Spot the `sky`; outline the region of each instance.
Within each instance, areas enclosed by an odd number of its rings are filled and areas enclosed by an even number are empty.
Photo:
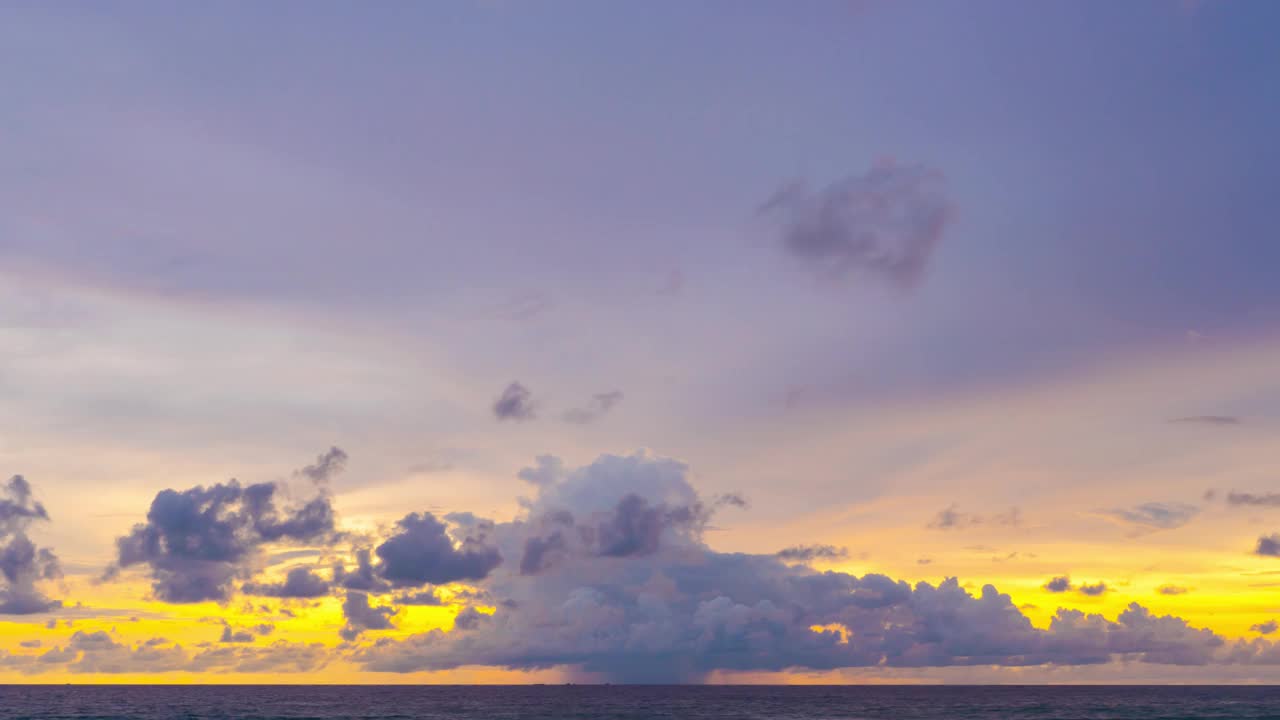
[[[1264,0],[1069,2],[394,2],[158,3],[0,3],[0,579],[0,682],[610,683],[1272,682],[1280,677],[1280,254],[1274,223],[1280,176],[1280,5]]]

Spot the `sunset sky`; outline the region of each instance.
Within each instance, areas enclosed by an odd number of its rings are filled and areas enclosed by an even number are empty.
[[[0,682],[1280,682],[1280,42],[1280,3],[1261,0],[1082,2],[566,2],[11,2],[0,4]]]

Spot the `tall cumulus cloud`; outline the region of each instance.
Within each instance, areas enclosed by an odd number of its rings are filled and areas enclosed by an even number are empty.
[[[34,499],[32,488],[22,475],[14,475],[3,486],[3,496],[0,500],[0,575],[4,579],[0,590],[0,614],[30,614],[48,611],[62,605],[59,601],[49,599],[37,588],[37,583],[58,578],[62,574],[57,557],[50,549],[37,547],[26,533],[33,523],[49,521],[49,515],[44,506]]]

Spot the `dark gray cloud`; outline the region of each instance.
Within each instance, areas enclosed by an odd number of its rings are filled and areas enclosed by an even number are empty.
[[[1265,556],[1280,557],[1280,534],[1273,534],[1269,536],[1262,536],[1258,538],[1254,553],[1258,555]]]
[[[777,553],[778,558],[788,561],[810,562],[816,560],[835,560],[848,558],[849,553],[847,548],[823,544],[802,545],[785,548]]]
[[[909,288],[919,283],[954,214],[939,172],[920,166],[902,166],[886,162],[861,175],[851,176],[815,191],[803,183],[794,183],[780,190],[760,208],[762,214],[780,217],[782,223],[780,240],[784,250],[826,280],[845,281],[855,277],[883,278],[898,287]]]
[[[1043,585],[1043,589],[1055,593],[1061,593],[1069,591],[1073,588],[1069,577],[1065,576],[1056,576]]]
[[[366,630],[374,630],[389,629],[394,627],[392,620],[396,613],[396,608],[384,606],[370,606],[368,594],[357,591],[348,591],[344,600],[343,609],[346,624],[340,632],[343,639],[350,641],[355,639]]]
[[[153,582],[153,592],[158,599],[177,603],[227,599],[234,579],[248,577],[252,571],[250,562],[265,544],[283,542],[321,542],[334,537],[334,512],[327,492],[299,505],[280,508],[276,499],[281,487],[274,483],[261,483],[244,486],[233,480],[208,487],[199,486],[183,491],[167,489],[157,493],[144,523],[137,524],[129,534],[117,539],[117,560],[105,577],[113,577],[120,569],[142,564],[149,568]],[[299,473],[326,479],[342,465],[333,454],[346,455],[336,448],[321,458],[323,465],[310,466]]]
[[[1185,525],[1199,513],[1199,508],[1190,504],[1174,503],[1148,502],[1129,508],[1122,508],[1104,511],[1103,515],[1130,527],[1136,533],[1173,529]]]
[[[288,572],[284,581],[279,583],[257,583],[249,582],[242,585],[241,590],[244,594],[262,596],[284,598],[312,598],[327,595],[331,584],[322,577],[305,567],[295,567]]]
[[[326,452],[318,456],[316,462],[299,469],[298,474],[309,479],[317,485],[323,486],[328,484],[331,479],[345,470],[348,459],[347,453],[340,448],[333,446]]]
[[[376,548],[375,553],[380,560],[377,570],[379,575],[396,588],[448,583],[461,580],[482,580],[503,561],[498,550],[485,544],[482,537],[465,536],[457,548],[445,525],[428,512],[407,514],[397,524],[398,532]]]
[[[253,643],[257,637],[271,634],[274,630],[274,625],[263,623],[250,628],[242,629],[233,628],[229,623],[223,621],[223,631],[219,639],[220,643]]]
[[[1228,505],[1235,506],[1274,507],[1280,507],[1280,493],[1271,493],[1257,494],[1238,492],[1232,490],[1225,496],[1225,500]]]
[[[536,407],[530,391],[523,385],[516,381],[512,381],[493,404],[492,410],[496,418],[500,421],[509,420],[522,421],[531,420],[536,417]]]
[[[1178,424],[1194,424],[1224,426],[1236,425],[1241,424],[1240,418],[1233,416],[1209,415],[1200,415],[1196,416],[1189,416],[1172,419],[1168,422]]]
[[[563,420],[570,423],[579,424],[587,424],[593,422],[607,414],[623,400],[624,396],[620,389],[608,392],[595,394],[585,406],[568,410],[563,415]]]
[[[1182,595],[1188,593],[1189,589],[1185,587],[1173,585],[1163,585],[1156,589],[1159,594],[1169,596],[1173,596]]]
[[[1082,594],[1087,596],[1096,597],[1105,594],[1108,590],[1108,586],[1103,582],[1099,582],[1091,585],[1089,584],[1080,585],[1077,590]]]
[[[479,627],[481,623],[488,619],[488,616],[476,610],[475,608],[469,606],[458,612],[454,619],[454,628],[458,630],[473,630]]]
[[[31,486],[22,475],[14,475],[3,486],[0,501],[0,574],[4,582],[0,589],[0,614],[30,614],[49,611],[60,606],[62,602],[48,599],[37,587],[40,582],[61,577],[61,569],[57,557],[50,549],[38,547],[28,538],[27,531],[33,523],[49,521],[49,516],[43,505],[34,499]]]
[[[396,605],[423,606],[440,606],[444,605],[443,599],[433,591],[429,590],[425,590],[411,593],[404,593],[393,597],[392,603]]]
[[[1015,507],[1005,512],[991,515],[982,515],[960,512],[955,504],[943,510],[939,511],[926,526],[931,529],[944,530],[959,529],[983,525],[1002,526],[1016,526],[1021,522],[1020,510]]]
[[[535,574],[550,568],[560,556],[567,552],[568,548],[564,532],[557,530],[543,536],[534,536],[526,539],[521,558],[520,573],[527,575]]]
[[[665,503],[654,505],[640,495],[630,494],[621,499],[611,514],[587,532],[587,541],[595,544],[599,555],[610,557],[625,557],[647,555],[657,552],[664,536],[671,529],[678,533],[696,532],[707,521],[701,505],[668,507]]]
[[[701,536],[714,509],[726,505],[737,505],[742,499],[733,494],[728,502],[721,498],[708,507],[696,500],[687,504],[652,503],[640,495],[629,493],[620,498],[609,511],[590,513],[587,517],[579,519],[566,509],[550,509],[535,518],[534,524],[542,528],[541,533],[529,535],[524,542],[520,570],[525,576],[551,569],[559,560],[576,553],[599,557],[628,557],[649,555],[658,552],[665,542]]]
[[[334,583],[348,589],[370,592],[384,592],[390,589],[390,585],[378,575],[372,562],[372,552],[370,548],[360,548],[355,551],[357,565],[355,571],[348,571],[342,563],[334,565]]]
[[[1047,629],[1037,628],[1010,599],[989,584],[973,595],[955,579],[913,585],[873,573],[860,577],[840,572],[821,572],[776,557],[712,551],[702,539],[708,510],[692,513],[702,521],[669,525],[655,534],[652,523],[672,508],[706,508],[688,482],[684,464],[639,452],[627,457],[603,456],[589,466],[561,471],[526,502],[521,517],[491,526],[487,535],[495,547],[513,556],[526,551],[529,540],[559,533],[563,541],[549,567],[538,572],[502,565],[476,583],[496,609],[492,615],[461,614],[453,632],[437,630],[354,648],[351,659],[373,671],[406,672],[480,665],[525,669],[570,666],[620,682],[694,682],[717,670],[831,669],[845,667],[926,667],[956,665],[1073,665],[1105,663],[1120,655],[1133,662],[1191,665],[1224,662],[1247,664],[1280,664],[1280,653],[1269,644],[1234,643],[1173,616],[1158,616],[1133,603],[1114,619],[1060,608]],[[628,540],[615,544],[579,531],[608,525],[623,517]]]
[[[1255,624],[1250,627],[1251,631],[1264,635],[1275,633],[1279,627],[1275,619],[1261,623]]]
[[[750,502],[741,493],[731,492],[721,494],[714,497],[712,504],[715,508],[726,507],[733,507],[743,509],[750,508]]]

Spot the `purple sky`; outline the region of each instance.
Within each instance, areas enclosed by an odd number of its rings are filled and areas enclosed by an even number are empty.
[[[26,475],[54,518],[42,531],[64,560],[68,606],[114,561],[115,547],[161,489],[278,479],[332,444],[351,454],[350,470],[330,490],[341,524],[383,538],[406,511],[471,512],[498,519],[500,540],[511,545],[548,508],[517,504],[519,470],[550,454],[581,474],[647,447],[705,500],[741,492],[750,508],[723,507],[712,526],[676,523],[679,537],[725,561],[733,553],[771,554],[788,545],[863,544],[828,564],[844,571],[937,583],[957,574],[977,599],[989,578],[1024,604],[1048,604],[1041,584],[1066,573],[1131,588],[1127,601],[1174,602],[1141,573],[1175,550],[1159,544],[1191,521],[1243,529],[1208,551],[1225,554],[1176,571],[1197,578],[1228,556],[1256,564],[1252,543],[1274,529],[1258,503],[1242,526],[1205,489],[1269,490],[1280,418],[1280,249],[1273,226],[1280,175],[1280,5],[1262,0],[1179,2],[476,2],[9,3],[0,17],[0,472]],[[1236,638],[1269,607],[1259,598],[1216,627],[1204,607],[1155,606]],[[629,660],[566,655],[565,665],[640,678]],[[1254,567],[1199,583],[1211,597],[1228,596]],[[484,646],[475,663],[524,670],[518,657]],[[573,586],[505,590],[550,604]],[[1023,572],[986,562],[991,554],[1040,558]],[[1075,599],[1113,617],[1127,605],[1112,596]],[[376,637],[379,607],[333,596],[367,618]],[[938,526],[994,537],[938,543]],[[943,555],[976,546],[985,566]],[[699,659],[689,673],[789,667],[713,667]],[[828,672],[851,658],[826,653],[815,667]],[[1099,552],[1133,561],[1088,568]],[[93,487],[102,508],[72,508]],[[448,521],[459,543],[467,522]]]

